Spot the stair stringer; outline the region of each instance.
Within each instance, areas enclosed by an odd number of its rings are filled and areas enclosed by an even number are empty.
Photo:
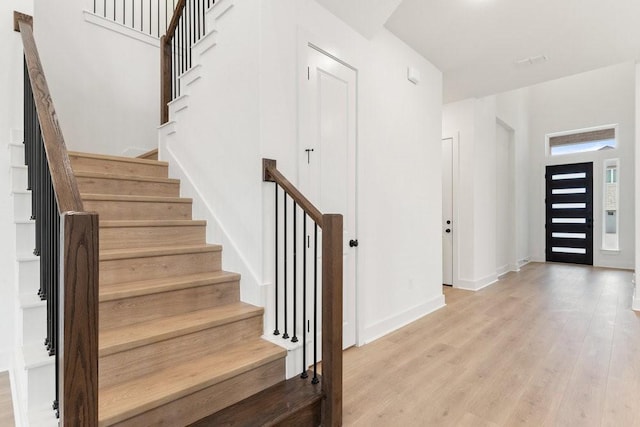
[[[179,152],[182,148],[186,139],[195,137],[198,133],[192,129],[193,120],[202,116],[201,106],[202,96],[207,96],[210,73],[215,73],[220,64],[216,57],[217,47],[225,45],[229,40],[224,39],[232,29],[225,24],[235,25],[232,18],[235,13],[243,13],[239,10],[234,11],[235,0],[219,0],[207,12],[208,33],[193,46],[193,66],[179,77],[181,96],[169,103],[169,113],[170,121],[159,128],[159,159],[169,162],[170,175],[181,180],[183,197],[193,198],[193,216],[207,221],[207,240],[219,242],[225,247],[224,268],[241,273],[241,300],[265,308],[263,338],[287,350],[286,365],[286,378],[297,376],[303,371],[302,360],[302,342],[292,343],[273,335],[275,306],[274,293],[274,286],[271,280],[263,279],[244,254],[238,241],[232,237],[232,233],[217,214],[214,205],[206,196],[202,186],[211,186],[211,182],[197,182],[189,172],[190,168],[183,162]],[[268,261],[274,254],[268,251],[273,245],[272,238],[261,230],[264,237],[262,265],[264,269],[264,277],[272,277],[272,263]],[[260,198],[264,198],[262,205],[264,212],[273,212],[273,205],[270,191],[268,197],[264,197],[265,184],[261,185]],[[307,354],[311,354],[311,340],[308,341]],[[208,143],[213,143],[210,137],[204,137]],[[260,179],[259,175],[255,173],[255,178]],[[267,219],[269,225],[273,219]]]
[[[54,398],[55,377],[54,358],[48,355],[43,343],[46,335],[46,303],[38,298],[36,294],[39,287],[39,258],[32,254],[35,235],[35,224],[30,218],[31,192],[26,190],[26,169],[24,165],[24,145],[20,142],[23,132],[14,132],[13,141],[9,144],[11,163],[11,182],[15,237],[12,244],[15,249],[14,289],[15,349],[12,356],[11,380],[16,424],[21,427],[36,426],[57,426],[58,422],[51,406]]]
[[[229,233],[190,175],[166,143],[167,138],[171,138],[175,133],[170,125],[166,125],[160,128],[160,139],[159,158],[169,163],[170,176],[179,179],[181,183],[181,196],[193,199],[193,218],[204,219],[207,223],[207,241],[218,242],[224,247],[223,269],[240,273],[242,278],[240,282],[241,290],[241,300],[248,303],[266,308],[268,283],[264,283],[258,274],[245,257],[236,242]],[[163,135],[163,132],[171,132],[167,135]]]

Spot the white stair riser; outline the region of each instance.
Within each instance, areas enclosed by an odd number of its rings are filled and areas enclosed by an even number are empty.
[[[13,193],[14,217],[15,220],[28,220],[31,216],[31,194],[28,192],[21,193]]]
[[[219,20],[226,14],[230,12],[234,5],[234,2],[230,0],[217,0],[206,12],[205,17],[206,27],[208,32],[215,30],[219,30]]]
[[[10,161],[12,166],[20,166],[25,164],[25,159],[24,146],[22,145],[10,144],[9,148],[10,150]]]
[[[19,256],[31,256],[35,247],[35,223],[29,222],[24,223],[16,223],[16,253]]]
[[[21,315],[20,317],[22,337],[22,344],[25,345],[40,344],[44,345],[44,340],[46,336],[47,317],[46,316],[46,302],[42,302],[42,305],[23,307],[20,309]]]
[[[18,362],[19,365],[16,370],[17,389],[19,403],[22,414],[22,420],[26,425],[26,417],[31,420],[31,416],[51,409],[55,394],[55,379],[54,358],[50,358],[46,363],[31,367],[25,367],[22,360]],[[40,427],[40,424],[29,423],[26,427],[36,426]]]
[[[50,408],[55,398],[55,374],[54,363],[50,363],[42,366],[27,369],[27,382],[28,391],[27,395],[28,401],[28,410],[31,411]]]
[[[18,285],[20,294],[37,294],[40,285],[39,280],[39,259],[34,259],[32,260],[22,260],[18,262]]]
[[[28,169],[24,166],[17,166],[13,165],[11,168],[11,187],[12,191],[23,191],[27,189],[27,185],[28,181],[27,174]]]

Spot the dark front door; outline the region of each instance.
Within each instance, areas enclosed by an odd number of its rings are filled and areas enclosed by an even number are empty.
[[[593,162],[572,164],[547,166],[546,175],[546,261],[593,265]]]

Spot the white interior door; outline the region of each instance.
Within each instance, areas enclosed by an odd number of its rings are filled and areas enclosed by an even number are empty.
[[[338,213],[343,215],[344,234],[343,239],[343,264],[344,268],[343,289],[343,349],[355,345],[356,341],[356,248],[349,245],[350,240],[356,240],[356,71],[333,58],[311,47],[307,47],[307,68],[304,73],[301,90],[299,159],[300,185],[302,190],[323,213]]]
[[[442,238],[443,284],[449,285],[453,285],[453,224],[453,148],[453,138],[442,139]]]

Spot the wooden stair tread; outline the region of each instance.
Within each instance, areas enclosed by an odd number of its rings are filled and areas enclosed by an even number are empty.
[[[240,280],[240,275],[236,273],[224,271],[211,272],[186,275],[141,281],[114,284],[101,287],[99,296],[100,302],[103,302],[152,294],[172,291],[214,284]]]
[[[241,302],[237,302],[203,310],[199,310],[184,314],[176,315],[116,328],[101,330],[99,334],[99,356],[101,357],[160,341],[187,334],[257,316],[261,316],[265,312],[263,308]]]
[[[122,259],[139,258],[195,253],[214,252],[220,252],[222,249],[221,245],[207,244],[202,244],[198,245],[181,245],[157,247],[132,248],[120,249],[115,249],[101,250],[99,256],[99,261],[105,261]]]
[[[302,379],[298,376],[279,383],[205,418],[193,423],[189,427],[231,426],[236,427],[275,426],[289,418],[293,414],[317,403],[323,398],[324,394],[320,383],[311,385],[312,372],[308,371],[308,379]]]
[[[98,194],[91,193],[81,193],[81,198],[86,201],[92,201],[96,200],[101,201],[115,201],[148,202],[173,203],[192,203],[192,199],[190,198],[173,197],[153,196],[129,195]]]
[[[98,154],[88,153],[83,152],[69,151],[68,153],[69,157],[81,157],[102,160],[118,161],[122,162],[144,164],[151,165],[155,165],[168,166],[168,162],[164,161],[128,157]]]
[[[107,220],[103,221],[100,221],[100,228],[111,228],[156,227],[171,227],[178,226],[176,227],[202,226],[206,226],[207,222],[204,220]]]
[[[157,148],[150,150],[136,157],[138,158],[145,159],[158,160],[158,148]]]
[[[102,179],[125,180],[131,181],[150,182],[170,183],[175,184],[180,184],[180,179],[157,177],[149,176],[129,175],[109,173],[96,172],[82,171],[78,171],[73,174],[78,178],[97,178]]]
[[[150,375],[120,384],[101,390],[99,397],[99,425],[110,425],[168,403],[179,398],[217,384],[268,363],[286,357],[286,351],[279,347],[260,338],[255,338],[225,349],[225,351],[214,354],[166,369]]]

